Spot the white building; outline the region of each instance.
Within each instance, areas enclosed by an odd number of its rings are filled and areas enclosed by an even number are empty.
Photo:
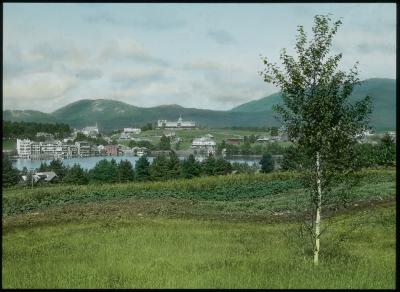
[[[174,122],[165,120],[158,120],[157,125],[158,128],[169,128],[173,129],[182,128],[195,128],[196,126],[195,122],[191,121],[183,121],[181,115],[178,120],[179,121]]]
[[[99,130],[97,124],[96,122],[96,125],[92,127],[86,127],[82,129],[81,133],[87,136],[92,137],[96,137],[98,133],[99,135]]]
[[[48,133],[44,132],[37,132],[36,137],[43,137],[47,139],[52,139],[54,138],[53,134]]]
[[[19,156],[19,157],[27,159],[31,157],[31,146],[32,142],[28,139],[22,139],[24,140],[17,139],[17,152]]]
[[[124,128],[124,133],[127,134],[139,134],[141,133],[141,129],[139,128]]]
[[[215,153],[216,143],[215,141],[208,137],[200,137],[202,138],[197,138],[193,139],[192,144],[192,148],[199,150],[200,152],[204,152],[208,154],[213,154]]]

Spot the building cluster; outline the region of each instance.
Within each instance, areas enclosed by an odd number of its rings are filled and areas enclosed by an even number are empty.
[[[80,130],[76,129],[74,129],[73,136],[76,137],[78,133],[81,133],[91,138],[96,138],[99,133],[100,133],[98,127],[97,122],[95,126],[90,126],[84,127],[84,128]]]
[[[213,136],[209,134],[206,135],[202,137],[193,139],[192,143],[191,148],[205,154],[209,155],[210,154],[215,154],[216,148],[216,143],[214,139],[213,141]]]
[[[178,120],[179,121],[172,121],[162,120],[158,120],[157,125],[158,128],[173,129],[192,129],[196,128],[196,123],[193,121],[183,121],[181,115]]]
[[[136,135],[137,135],[141,133],[141,129],[139,128],[124,128],[123,132],[122,132],[118,138],[119,141],[129,141],[137,139],[133,136]]]
[[[140,156],[148,152],[146,147],[135,147],[131,148],[123,145],[99,145],[97,146],[85,141],[78,141],[73,144],[69,144],[59,141],[36,142],[28,139],[17,139],[17,152],[19,157],[23,159],[60,159],[78,157],[103,156],[133,155]]]
[[[70,144],[64,143],[58,140],[56,141],[37,142],[27,139],[17,139],[17,152],[19,157],[25,159],[34,159],[57,158],[84,157],[99,155],[99,152],[96,146],[95,146],[83,141],[75,142],[75,144]]]

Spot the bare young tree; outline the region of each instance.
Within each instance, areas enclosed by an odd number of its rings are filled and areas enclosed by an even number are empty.
[[[359,84],[357,64],[347,73],[338,69],[342,54],[331,55],[330,51],[333,38],[342,22],[338,20],[333,23],[329,15],[316,15],[314,19],[313,34],[309,41],[303,26],[298,26],[298,33],[295,47],[296,57],[290,56],[284,48],[280,55],[283,69],[263,58],[265,69],[260,73],[265,82],[273,84],[281,89],[283,104],[273,107],[286,129],[289,139],[296,145],[298,150],[305,159],[302,163],[302,173],[305,179],[306,186],[310,191],[313,210],[313,234],[314,264],[319,264],[322,206],[325,198],[329,197],[331,188],[340,178],[356,169],[354,150],[357,135],[367,128],[371,111],[371,99],[367,96],[361,100],[352,103],[348,101],[354,87]]]

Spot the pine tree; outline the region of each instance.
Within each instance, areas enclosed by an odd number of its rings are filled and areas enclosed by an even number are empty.
[[[15,185],[19,182],[19,171],[15,168],[12,165],[12,163],[8,156],[4,155],[3,156],[3,162],[2,179],[3,187],[7,187]]]
[[[259,163],[260,165],[261,163],[261,172],[266,173],[268,173],[274,170],[274,163],[272,159],[272,155],[270,153],[267,153],[263,154],[262,158]]]
[[[214,175],[215,171],[216,160],[212,154],[210,154],[202,163],[202,173],[206,174],[207,175]]]
[[[74,164],[73,166],[66,171],[66,175],[64,177],[63,182],[71,184],[75,184],[80,185],[88,184],[89,180],[89,178],[87,172],[81,168],[79,164]]]
[[[139,158],[135,165],[135,179],[141,181],[149,180],[150,178],[150,174],[149,170],[150,168],[150,164],[146,156],[143,156]]]
[[[174,151],[172,151],[169,153],[168,170],[168,178],[177,178],[180,176],[181,168],[181,163],[178,157]]]
[[[150,175],[152,180],[167,180],[168,178],[169,172],[168,165],[168,161],[167,157],[163,154],[161,154],[154,158],[154,159],[150,167]]]
[[[62,161],[57,159],[53,159],[50,163],[48,167],[48,170],[53,171],[56,173],[57,177],[61,180],[63,179],[65,175],[66,169],[64,166]]]
[[[171,147],[170,138],[165,136],[166,135],[162,135],[162,136],[160,140],[159,147],[160,150],[171,150]]]
[[[181,176],[184,178],[191,178],[199,176],[201,172],[201,167],[200,163],[196,161],[194,155],[190,153],[189,157],[182,162],[181,172]]]
[[[131,163],[127,160],[122,160],[119,162],[118,169],[118,178],[119,182],[126,182],[133,181],[134,179],[134,171]]]

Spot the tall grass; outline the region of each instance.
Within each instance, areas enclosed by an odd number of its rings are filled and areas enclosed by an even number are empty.
[[[175,220],[162,218],[152,219],[143,217],[115,218],[108,216],[98,220],[11,229],[3,234],[3,249],[2,276],[4,288],[395,288],[395,208],[371,209],[368,213],[360,213],[331,219],[332,230],[324,239],[320,267],[314,267],[303,242],[295,234],[296,224],[231,223],[216,221]],[[366,222],[353,233],[347,233],[348,226],[356,222]],[[348,234],[348,239],[341,242],[337,236],[343,233]]]
[[[308,199],[307,192],[303,189],[297,173],[287,172],[280,172],[268,174],[248,174],[195,178],[190,180],[184,179],[159,182],[150,182],[118,184],[91,185],[85,186],[58,185],[36,188],[17,188],[3,191],[3,214],[10,215],[22,212],[45,209],[51,207],[58,207],[78,203],[97,202],[115,200],[125,200],[131,198],[141,198],[145,199],[158,198],[173,198],[195,200],[224,209],[241,208],[246,205],[259,207],[264,206],[265,211],[300,210],[305,208]],[[375,198],[382,198],[393,197],[395,193],[395,168],[388,169],[370,169],[360,172],[361,182],[349,195],[348,200],[353,201]]]

